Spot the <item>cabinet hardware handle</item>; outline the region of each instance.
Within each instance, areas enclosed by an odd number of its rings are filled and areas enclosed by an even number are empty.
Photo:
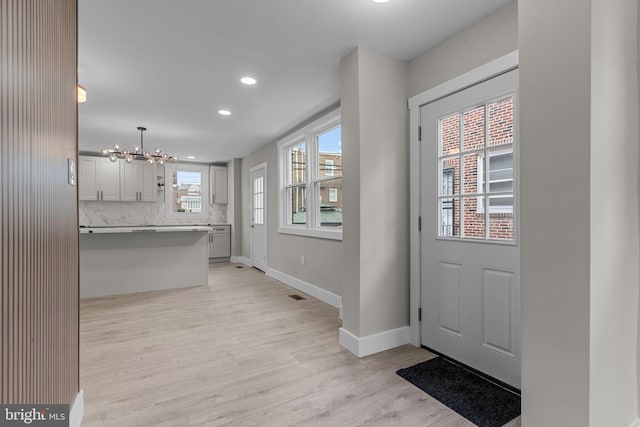
[[[96,192],[96,200],[100,200],[100,192],[98,189]]]
[[[104,200],[103,191],[103,190],[100,191],[101,195],[101,200]]]

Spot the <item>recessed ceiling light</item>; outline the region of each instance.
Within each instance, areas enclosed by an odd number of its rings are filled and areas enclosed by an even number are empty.
[[[242,77],[240,80],[243,84],[248,85],[255,85],[257,82],[255,78],[250,77],[246,76],[248,77]]]
[[[228,116],[232,114],[231,113],[229,110],[226,110],[222,109],[218,111],[219,114],[224,116]]]
[[[374,2],[379,3],[386,3],[390,1],[391,0],[373,0]]]
[[[193,160],[196,158],[193,156],[187,156],[187,159]]]

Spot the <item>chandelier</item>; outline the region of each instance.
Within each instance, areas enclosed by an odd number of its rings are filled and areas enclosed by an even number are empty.
[[[130,163],[134,160],[143,159],[152,164],[156,163],[161,165],[166,162],[179,160],[177,156],[172,156],[162,152],[161,148],[157,148],[152,152],[144,151],[143,132],[148,129],[144,127],[140,126],[136,128],[140,131],[140,147],[136,146],[130,151],[122,149],[121,145],[115,144],[113,149],[102,149],[101,154],[108,156],[111,161],[115,163],[119,159],[125,160],[125,162]]]

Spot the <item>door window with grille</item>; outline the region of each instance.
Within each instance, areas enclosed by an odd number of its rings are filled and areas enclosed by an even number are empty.
[[[514,202],[515,198],[514,175],[514,121],[513,96],[508,96],[441,117],[439,121],[439,148],[438,152],[439,190],[439,237],[505,241],[514,241]]]

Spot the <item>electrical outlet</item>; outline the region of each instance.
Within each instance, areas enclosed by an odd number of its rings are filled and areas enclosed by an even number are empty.
[[[305,259],[304,255],[301,255],[300,257],[300,261],[301,265],[304,265],[305,261]]]

